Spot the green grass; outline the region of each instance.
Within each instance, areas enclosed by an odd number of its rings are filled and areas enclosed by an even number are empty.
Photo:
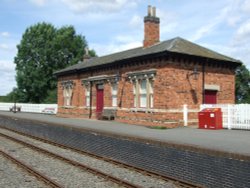
[[[153,129],[163,130],[168,129],[167,127],[161,126],[151,126],[148,128]]]

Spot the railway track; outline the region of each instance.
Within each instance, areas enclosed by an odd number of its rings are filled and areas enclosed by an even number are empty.
[[[73,160],[67,158],[50,151],[34,145],[4,134],[0,133],[0,136],[8,139],[17,143],[25,146],[31,148],[31,149],[49,156],[55,159],[60,160],[75,167],[85,171],[99,177],[103,178],[116,184],[122,187],[131,188],[140,188],[140,186],[134,184],[122,179],[120,179],[111,175],[104,173],[101,171],[97,169],[92,168],[86,165]],[[19,160],[16,159],[12,157],[4,152],[0,152],[4,155],[14,161],[19,165],[26,169],[31,173],[36,176],[43,181],[53,187],[63,187],[58,183],[50,179],[50,178],[25,164]]]
[[[140,168],[126,164],[120,162],[113,159],[107,158],[88,152],[83,151],[70,147],[60,144],[44,139],[39,138],[28,134],[18,132],[18,131],[12,129],[4,128],[5,129],[16,133],[36,140],[42,142],[53,145],[57,147],[58,147],[69,150],[69,148],[72,152],[76,152],[82,155],[85,155],[96,158],[96,159],[104,161],[120,167],[135,171],[144,175],[162,180],[172,183],[175,187],[190,187],[188,188],[195,187],[201,187],[201,186],[187,182],[183,181],[154,172],[150,171]],[[124,187],[140,187],[140,186],[132,184],[132,185],[128,182],[127,181],[123,182],[123,180],[116,178],[113,177],[107,174],[102,174],[102,171],[100,176],[101,176],[108,179]],[[33,145],[14,138],[9,137],[6,135],[1,134],[1,136],[3,136],[16,142],[20,142],[25,145],[29,147],[34,147]],[[66,159],[62,157],[58,157],[62,160],[69,162],[67,163],[72,163],[72,165],[75,165],[80,166],[82,165],[76,162],[70,162],[69,159]],[[85,166],[80,168],[87,170],[90,169],[89,171],[92,171],[92,173],[96,173],[94,168],[94,170]],[[55,154],[48,151],[49,155],[55,157],[54,155]],[[39,149],[35,149],[39,151],[41,150]],[[48,152],[46,151],[41,151],[44,152]]]
[[[50,178],[41,173],[30,166],[21,161],[17,159],[5,152],[1,150],[0,149],[0,154],[4,157],[10,160],[18,166],[25,170],[29,173],[34,176],[40,181],[44,182],[47,185],[53,188],[63,188],[63,186],[59,184]]]

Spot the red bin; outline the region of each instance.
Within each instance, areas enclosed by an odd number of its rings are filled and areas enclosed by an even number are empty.
[[[202,129],[223,129],[222,120],[222,112],[220,108],[206,108],[204,109],[198,113],[199,124],[199,128]]]

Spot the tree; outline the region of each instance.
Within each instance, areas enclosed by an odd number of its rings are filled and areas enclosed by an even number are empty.
[[[77,63],[78,61],[82,59],[84,52],[84,48],[87,47],[87,43],[84,37],[76,34],[74,27],[70,26],[66,26],[58,29],[52,25],[47,23],[39,23],[26,29],[26,30],[19,45],[17,46],[18,52],[15,58],[14,62],[16,66],[17,95],[17,101],[22,102],[27,102],[38,103],[56,100],[55,96],[52,91],[55,91],[56,85],[56,77],[52,74],[55,71]],[[52,98],[54,95],[54,99],[50,99]]]
[[[250,73],[248,69],[247,69],[245,65],[240,65],[236,70],[236,89],[235,93],[236,99],[236,103],[250,103]]]

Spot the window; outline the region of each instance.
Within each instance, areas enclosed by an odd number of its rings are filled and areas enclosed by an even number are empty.
[[[141,80],[140,85],[140,95],[139,93],[140,99],[140,107],[145,108],[147,107],[147,80]]]
[[[117,93],[118,87],[117,83],[113,83],[115,84],[112,84],[111,88],[112,100],[112,105],[113,107],[117,107]]]
[[[86,86],[85,89],[85,96],[86,106],[89,107],[90,105],[90,86]]]
[[[137,107],[137,84],[136,81],[133,85],[133,95],[134,97],[133,96],[134,100],[134,107]]]
[[[134,107],[149,108],[153,108],[153,81],[148,79],[142,79],[144,80],[136,81],[133,84],[133,89],[134,103]],[[138,103],[139,100],[139,105]]]
[[[71,80],[65,80],[67,81],[62,81],[61,84],[63,90],[63,94],[64,106],[71,106],[72,93],[73,93],[74,82]]]
[[[72,92],[72,88],[70,87],[64,87],[63,91],[64,101],[64,106],[70,106],[71,104]]]
[[[136,108],[141,107],[139,108],[144,108],[148,109],[149,108],[153,108],[153,100],[154,96],[153,91],[153,86],[154,80],[156,76],[156,69],[150,69],[146,70],[142,70],[138,71],[130,72],[127,73],[127,76],[130,82],[133,83],[133,91],[134,107]]]
[[[153,108],[153,82],[151,81],[149,81],[149,107],[152,108]]]

